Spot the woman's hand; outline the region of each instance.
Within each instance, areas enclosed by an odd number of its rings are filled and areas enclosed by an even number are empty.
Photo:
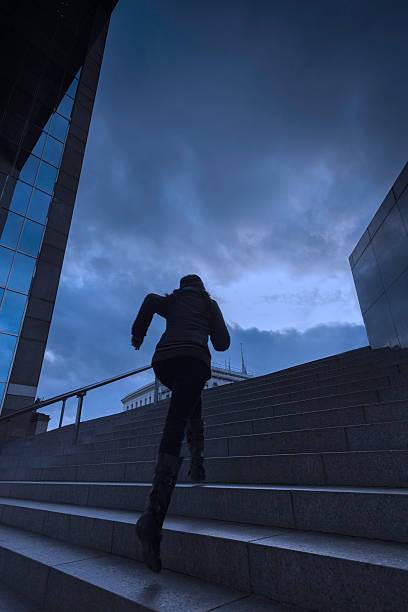
[[[132,337],[131,342],[132,346],[136,349],[134,350],[139,350],[141,345],[143,341],[143,339],[135,338],[137,337]]]

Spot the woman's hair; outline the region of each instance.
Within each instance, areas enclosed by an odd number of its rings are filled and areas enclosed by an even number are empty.
[[[176,289],[170,294],[166,293],[165,296],[170,298],[172,303],[177,297],[180,293],[185,287],[190,286],[200,289],[202,295],[206,302],[209,316],[211,312],[211,299],[210,295],[206,289],[201,279],[198,275],[192,274],[182,277],[180,280],[180,288]]]

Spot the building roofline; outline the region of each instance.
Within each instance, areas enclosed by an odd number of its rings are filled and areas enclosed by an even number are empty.
[[[146,391],[150,388],[154,389],[154,382],[151,382],[141,387],[127,395],[122,398],[121,400],[122,404],[131,399],[137,394],[141,392]]]
[[[237,370],[231,370],[215,365],[211,365],[212,378],[216,378],[222,375],[227,375],[240,380],[245,380],[253,377],[253,374],[243,373]],[[152,382],[147,384],[128,394],[121,399],[121,401],[123,404],[132,399],[141,392],[145,392],[150,389],[154,390],[155,384],[153,380]],[[160,382],[159,386],[163,384]]]

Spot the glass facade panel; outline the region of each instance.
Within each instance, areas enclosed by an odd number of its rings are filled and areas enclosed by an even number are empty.
[[[386,198],[374,216],[363,236],[368,236],[368,246],[359,259],[355,256],[362,252],[358,244],[350,258],[353,275],[370,345],[374,348],[399,346],[408,349],[408,184],[408,163],[403,170]],[[396,194],[402,195],[395,201]]]
[[[5,389],[6,385],[5,381],[4,383],[0,383],[0,406],[3,399]]]
[[[368,309],[384,290],[384,289],[378,266],[371,245],[369,245],[360,258],[353,269],[353,275],[356,286],[361,309],[363,313]]]
[[[391,314],[396,328],[401,345],[408,348],[408,268],[405,273],[401,275],[389,289],[387,293]]]
[[[9,212],[0,239],[0,243],[11,248],[16,248],[22,227],[24,219],[23,217],[13,212]]]
[[[0,246],[0,285],[4,287],[6,283],[10,270],[14,253],[14,252],[10,250]]]
[[[73,98],[67,95],[65,95],[58,107],[57,109],[58,113],[62,115],[67,118],[70,118],[73,106],[73,102],[74,102]]]
[[[13,356],[14,351],[17,339],[17,336],[7,335],[0,332],[0,381],[6,381]]]
[[[27,216],[31,219],[45,224],[48,212],[51,199],[51,196],[34,188],[30,203],[29,210]]]
[[[52,194],[57,174],[57,168],[45,162],[42,162],[39,171],[36,183],[36,187],[43,190],[50,194]]]
[[[405,227],[405,228],[408,233],[408,189],[405,189],[405,190],[398,201],[398,207],[400,211]]]
[[[408,265],[408,237],[398,207],[394,206],[374,236],[372,242],[373,247],[383,280],[385,289],[387,289]]]
[[[33,221],[26,220],[24,224],[23,230],[19,244],[18,250],[28,254],[37,257],[44,230],[44,226],[37,223]]]
[[[22,180],[32,185],[34,184],[40,160],[39,158],[30,154],[20,172],[19,177]]]
[[[21,294],[10,291],[6,291],[1,307],[0,314],[0,332],[7,332],[13,334],[18,334],[26,302],[26,295]]]
[[[36,144],[32,150],[32,153],[38,156],[38,157],[42,157],[42,155],[46,139],[46,135],[43,131],[42,133]]]
[[[32,190],[32,187],[20,181],[17,181],[13,195],[10,205],[10,210],[18,212],[24,215],[26,212]]]
[[[28,293],[35,265],[35,259],[31,257],[18,253],[17,253],[15,257],[9,281],[8,288],[17,291]]]
[[[384,293],[364,314],[364,319],[370,344],[373,348],[377,348],[387,346],[397,346],[399,343],[398,339],[389,308],[386,294]]]
[[[78,79],[76,78],[74,78],[72,82],[67,91],[67,94],[73,98],[75,98],[77,88],[78,84]]]
[[[44,152],[43,159],[48,162],[55,166],[59,167],[61,159],[63,148],[63,143],[49,135],[47,141]]]
[[[55,113],[53,117],[51,125],[50,134],[55,137],[62,141],[65,141],[66,136],[69,124],[67,119],[66,119],[57,113]]]

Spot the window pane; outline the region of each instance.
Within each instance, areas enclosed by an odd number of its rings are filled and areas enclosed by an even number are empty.
[[[39,163],[39,158],[31,154],[26,161],[19,175],[20,179],[28,183],[32,184],[34,183]]]
[[[43,131],[37,142],[31,152],[39,157],[41,157],[45,142],[46,138],[46,135]]]
[[[6,291],[0,313],[0,331],[9,333],[18,334],[19,329],[26,302],[27,296],[10,291]]]
[[[22,235],[19,243],[18,250],[26,253],[36,257],[38,253],[41,241],[43,235],[44,227],[41,225],[32,221],[26,220],[24,226]]]
[[[65,139],[68,127],[68,121],[64,118],[56,113],[55,113],[52,121],[50,133],[57,138],[65,142]]]
[[[22,182],[18,181],[16,185],[12,199],[10,205],[10,210],[12,210],[24,214],[26,213],[30,195],[32,190],[32,187]]]
[[[12,260],[14,253],[8,249],[0,246],[0,285],[5,286],[11,266]]]
[[[45,191],[50,194],[53,192],[54,187],[58,169],[45,162],[42,162],[40,168],[35,186]]]
[[[14,262],[8,285],[9,289],[28,293],[36,259],[17,253]]]
[[[0,406],[3,399],[4,392],[6,384],[5,381],[4,383],[0,383]]]
[[[33,192],[28,213],[27,216],[30,218],[45,224],[46,220],[51,199],[52,197],[34,188]]]
[[[76,79],[74,79],[68,89],[66,93],[70,95],[71,97],[75,98],[77,88],[78,84],[78,80]]]
[[[16,336],[11,336],[5,335],[0,333],[0,380],[6,381],[9,371],[14,351],[15,345],[17,340]]]
[[[61,158],[63,147],[63,143],[62,143],[51,136],[48,136],[47,142],[45,148],[43,157],[45,161],[49,162],[55,166],[59,166]]]
[[[65,117],[70,118],[72,110],[74,100],[70,97],[66,95],[65,95],[63,99],[61,101],[59,105],[57,110],[58,112],[59,113]]]
[[[20,216],[12,212],[9,212],[0,239],[0,243],[11,248],[16,248],[18,240],[24,219]]]

